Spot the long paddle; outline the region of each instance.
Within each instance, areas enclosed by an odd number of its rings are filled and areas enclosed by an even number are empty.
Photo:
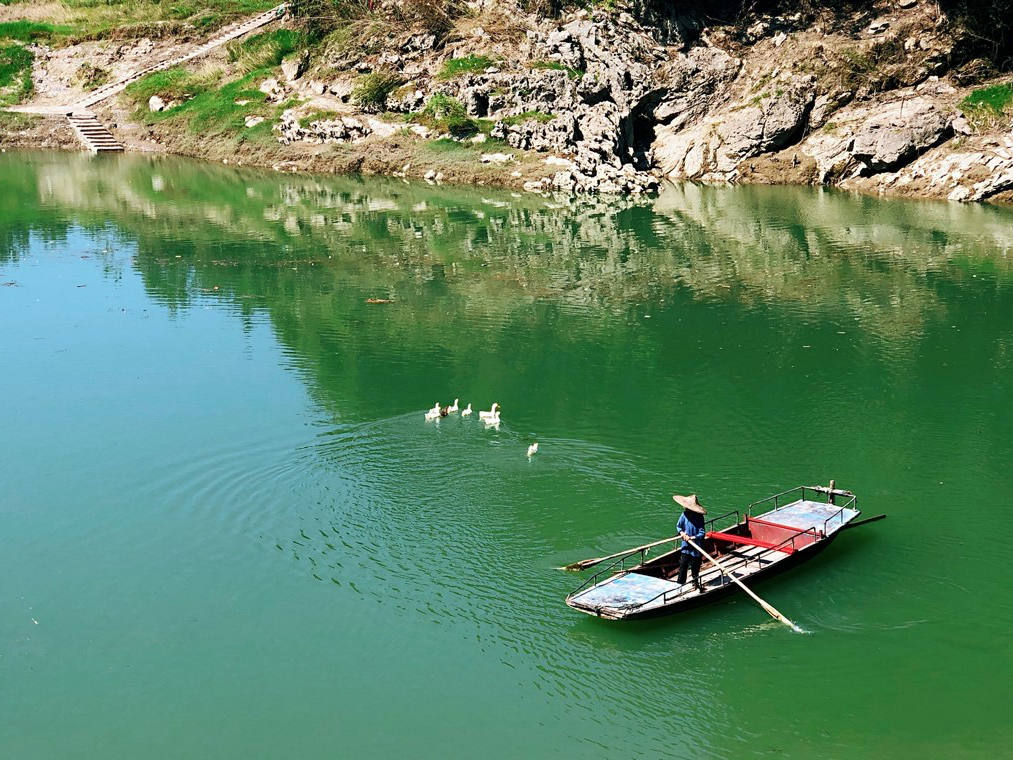
[[[667,538],[602,557],[586,559],[575,562],[557,569],[569,571],[580,571],[596,565],[607,560],[644,550],[669,542],[676,540],[677,536]]]
[[[732,573],[685,534],[680,535],[688,544],[698,551],[706,558],[746,592],[751,597],[770,615],[798,633],[804,633],[806,632],[782,614],[771,605],[762,599],[751,590]]]

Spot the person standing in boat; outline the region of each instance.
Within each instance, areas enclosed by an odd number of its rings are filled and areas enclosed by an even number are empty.
[[[676,494],[672,497],[684,510],[677,523],[677,532],[683,539],[681,543],[679,559],[678,584],[686,583],[687,570],[691,570],[694,584],[698,590],[702,591],[699,576],[702,559],[700,552],[693,548],[685,539],[687,536],[699,545],[704,540],[706,533],[704,522],[705,509],[699,502],[695,494],[687,496]]]

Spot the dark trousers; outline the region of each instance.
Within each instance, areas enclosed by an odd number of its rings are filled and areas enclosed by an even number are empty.
[[[685,583],[687,574],[687,568],[691,569],[693,578],[695,585],[699,586],[699,574],[702,560],[701,556],[693,556],[685,551],[680,552],[678,579],[677,580],[679,584]]]

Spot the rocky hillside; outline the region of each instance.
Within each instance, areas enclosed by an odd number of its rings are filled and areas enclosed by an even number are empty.
[[[656,0],[597,0],[575,5],[542,0],[294,0],[285,29],[265,33],[194,70],[155,75],[133,87],[106,113],[136,145],[292,167],[372,171],[430,179],[508,183],[528,190],[637,194],[652,190],[663,179],[715,182],[779,182],[825,184],[867,191],[969,200],[1008,199],[1013,195],[1013,78],[1003,74],[1013,48],[1008,39],[1013,9],[1003,2],[905,0],[819,4],[759,3],[673,4]],[[69,71],[76,54],[73,46],[36,48],[36,92],[52,92],[54,72]],[[128,57],[151,40],[118,45],[118,56]],[[178,36],[157,46],[186,44]]]

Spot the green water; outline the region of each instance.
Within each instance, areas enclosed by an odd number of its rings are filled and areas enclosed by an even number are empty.
[[[178,161],[7,154],[0,157],[0,284],[0,345],[0,475],[0,755],[13,758],[118,757],[998,757],[1008,752],[1013,596],[1009,589],[1009,474],[1013,451],[1013,211],[987,207],[888,201],[801,189],[676,187],[644,203],[559,202],[486,190],[256,173]],[[743,597],[659,621],[612,625],[577,614],[561,602],[579,578],[551,568],[673,533],[672,491],[697,492],[713,513],[795,486],[830,480],[855,491],[866,514],[889,512],[889,519],[848,533],[817,559],[757,590],[812,634],[792,635]],[[500,402],[504,421],[498,432],[457,416],[426,424],[422,410],[457,397],[479,409]]]

